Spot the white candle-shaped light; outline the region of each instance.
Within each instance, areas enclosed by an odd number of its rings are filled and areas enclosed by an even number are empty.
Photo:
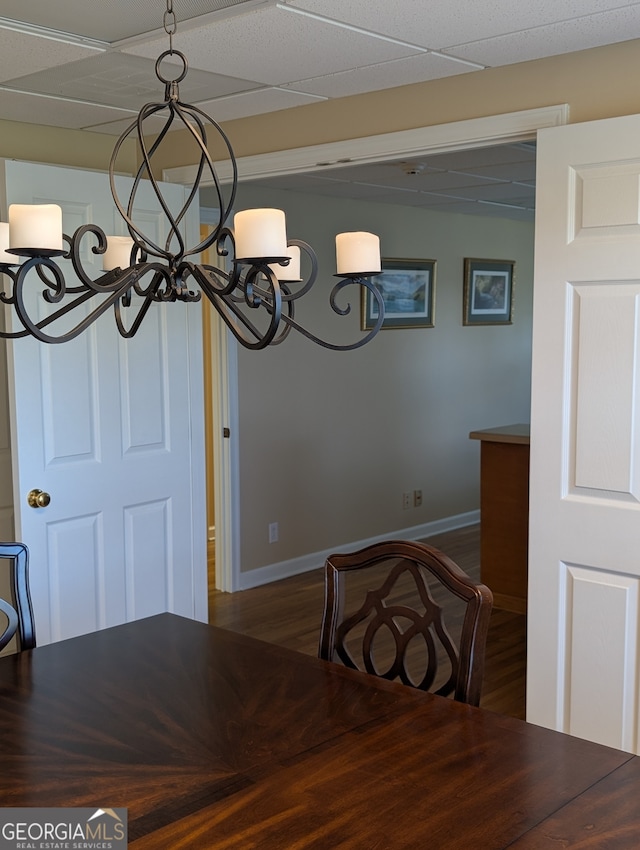
[[[20,260],[17,256],[6,253],[6,250],[9,246],[9,224],[4,222],[0,222],[0,263],[5,264],[19,264]]]
[[[336,259],[338,275],[345,275],[371,273],[377,273],[381,272],[380,245],[379,236],[366,232],[346,232],[336,235]]]
[[[107,236],[107,248],[103,256],[102,266],[104,271],[110,271],[116,268],[127,269],[131,264],[131,252],[134,243],[131,237],[127,236],[110,236]]]
[[[10,247],[17,249],[29,248],[34,250],[63,251],[62,226],[62,211],[60,206],[52,204],[34,205],[11,204],[9,208],[9,221]]]
[[[301,280],[300,271],[300,247],[295,245],[286,247],[286,254],[290,259],[289,265],[284,266],[277,263],[269,266],[276,276],[279,281],[297,282]]]
[[[234,233],[237,259],[271,258],[287,256],[287,244],[285,214],[282,210],[272,209],[251,209],[236,213],[234,217]]]

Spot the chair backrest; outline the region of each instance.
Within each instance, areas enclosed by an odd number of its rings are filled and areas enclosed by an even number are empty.
[[[485,646],[493,599],[490,589],[472,580],[460,567],[442,552],[424,543],[392,540],[372,545],[356,552],[331,555],[325,563],[325,603],[318,657],[330,661],[342,661],[346,666],[446,696],[474,705],[479,704],[484,667]],[[345,579],[347,573],[366,570],[378,586],[366,592],[364,602],[353,612],[345,612]],[[463,612],[456,646],[444,622],[443,607],[448,608],[445,597],[452,595]],[[409,647],[414,656],[419,658],[420,675],[417,679],[406,666]],[[375,652],[382,636],[389,646],[383,669]],[[416,608],[407,605],[407,584],[418,604]],[[396,600],[392,598],[397,587],[401,582],[404,588]],[[359,663],[353,657],[356,646]]]
[[[4,614],[8,622],[4,630],[0,635],[0,651],[4,648],[17,633],[18,649],[23,650],[35,648],[36,643],[34,621],[28,579],[28,549],[24,544],[15,542],[9,543],[0,543],[0,562],[8,562],[9,568],[9,585],[11,597],[11,601],[0,598],[0,609]]]

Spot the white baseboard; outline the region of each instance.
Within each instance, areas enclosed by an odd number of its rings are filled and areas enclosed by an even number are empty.
[[[342,551],[354,551],[386,539],[396,539],[415,540],[474,524],[480,522],[480,510],[474,510],[466,513],[448,517],[420,525],[339,546],[335,546],[323,551],[312,553],[296,558],[269,565],[245,572],[241,572],[238,590],[245,590],[315,569],[320,568],[331,554]]]

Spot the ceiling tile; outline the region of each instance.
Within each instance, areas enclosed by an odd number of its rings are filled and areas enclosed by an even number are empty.
[[[108,107],[96,106],[52,99],[35,95],[26,95],[0,88],[0,116],[5,120],[77,129],[84,129],[87,124],[98,124],[120,118],[124,125],[131,122],[135,115],[129,112]]]
[[[256,181],[240,181],[243,185],[246,183],[258,185],[262,187],[281,189],[302,192],[314,193],[321,188],[330,184],[338,185],[345,181],[333,180],[326,180],[321,177],[317,177],[315,173],[311,174],[302,173],[294,175],[284,175],[276,177],[266,177]]]
[[[102,133],[108,135],[119,136],[127,130],[138,115],[127,112],[127,116],[117,120],[109,120],[109,116],[123,113],[119,110],[106,110],[103,112],[96,106],[96,114],[87,116],[91,119],[89,123],[83,125],[82,129],[92,132]],[[153,135],[161,132],[165,124],[165,120],[155,116],[151,116],[145,120],[145,131],[149,134]],[[178,125],[172,129],[179,129]]]
[[[178,34],[174,40],[174,47],[187,55],[190,66],[204,70],[252,79],[267,85],[280,86],[292,81],[312,78],[408,56],[419,51],[366,34],[310,19],[300,15],[288,13],[279,7],[268,7],[222,21],[209,28],[197,28]],[[126,52],[140,56],[155,57],[159,51],[165,49],[164,40],[126,48]]]
[[[508,218],[509,220],[533,222],[535,218],[535,211],[531,209],[518,208],[513,206],[507,207],[496,206],[488,204],[476,203],[459,203],[446,208],[443,212],[453,213],[467,215]]]
[[[222,122],[255,115],[262,114],[325,100],[325,98],[298,92],[285,90],[280,88],[266,87],[255,91],[245,92],[198,103],[198,106],[210,115],[218,122]]]
[[[638,7],[638,2],[631,3],[626,0],[529,0],[525,3],[512,0],[485,0],[479,3],[466,0],[447,0],[446,5],[440,0],[397,0],[393,3],[373,3],[368,0],[287,0],[288,5],[368,29],[372,29],[411,43],[435,49],[521,31],[611,9]]]
[[[433,172],[427,171],[409,178],[418,191],[427,192],[431,191],[436,192],[448,190],[458,191],[466,196],[472,197],[467,193],[471,190],[477,191],[482,194],[486,191],[490,193],[493,187],[501,184],[469,173],[449,172]]]
[[[132,121],[136,116],[129,113],[126,118],[122,118],[117,121],[104,121],[105,116],[98,111],[98,120],[83,125],[81,129],[91,133],[103,133],[108,136],[121,136],[129,127]],[[152,135],[161,131],[164,126],[164,122],[159,118],[152,117],[148,119],[148,126],[145,125],[148,132]]]
[[[474,148],[466,151],[433,155],[428,157],[428,163],[430,167],[442,170],[455,170],[474,171],[479,168],[513,162],[531,161],[535,163],[536,151],[535,143],[523,143]]]
[[[112,42],[162,28],[166,4],[157,0],[101,0],[97,2],[89,0],[48,0],[41,2],[18,0],[2,0],[1,10],[3,17],[107,42]],[[253,6],[256,0],[179,0],[174,9],[179,20],[185,20],[232,7]]]
[[[155,62],[139,57],[110,52],[30,75],[12,79],[4,84],[21,91],[35,91],[87,102],[137,110],[144,104],[164,101],[164,86],[155,75]],[[180,85],[181,96],[185,101],[196,102],[209,98],[213,94],[229,94],[256,87],[254,82],[192,70]],[[163,73],[169,78],[170,71],[163,69]]]
[[[286,86],[293,90],[323,95],[331,98],[347,96],[456,75],[478,69],[476,65],[468,65],[437,54],[429,53],[422,53],[409,57],[352,69],[342,72],[291,83]]]
[[[18,32],[0,27],[0,82],[23,75],[45,70],[87,57],[96,57],[95,49],[65,43],[36,35]]]
[[[528,162],[508,162],[487,166],[475,167],[474,172],[477,176],[491,177],[497,179],[519,181],[535,184],[536,170],[535,160]],[[464,170],[464,162],[461,169]]]
[[[623,9],[584,16],[563,22],[465,44],[460,44],[444,49],[445,53],[495,67],[604,45],[640,37],[640,6],[634,5]]]
[[[393,187],[410,191],[439,191],[443,189],[456,189],[462,187],[480,188],[493,186],[507,181],[512,178],[496,178],[480,174],[476,171],[465,170],[465,152],[459,152],[459,164],[456,169],[446,171],[431,167],[431,161],[435,157],[426,157],[417,162],[413,160],[349,166],[316,172],[309,176],[310,186],[323,180],[356,184],[367,184],[379,187]],[[510,175],[509,168],[505,164],[505,174]],[[416,173],[411,173],[415,169]]]
[[[443,212],[448,211],[461,203],[455,199],[446,196],[430,195],[428,196],[423,193],[415,192],[417,193],[405,193],[400,197],[395,193],[381,194],[375,197],[375,203],[389,203],[423,209],[430,209]]]
[[[508,182],[503,183],[495,183],[487,185],[464,186],[458,187],[454,186],[446,187],[440,187],[436,190],[443,194],[468,200],[479,199],[495,201],[505,201],[515,199],[520,199],[524,197],[531,198],[535,198],[535,189],[528,192],[522,184],[515,184]]]

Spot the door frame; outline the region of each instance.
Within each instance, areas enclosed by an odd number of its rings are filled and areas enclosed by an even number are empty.
[[[537,130],[569,124],[569,104],[558,104],[539,108],[495,115],[288,150],[238,158],[237,163],[239,179],[255,179],[320,171],[329,165],[333,168],[388,161],[404,157],[419,157],[536,139]],[[239,539],[240,535],[239,453],[237,440],[225,440],[222,426],[214,429],[214,471],[216,530],[216,584],[219,589],[232,591],[240,588]],[[238,389],[236,344],[218,316],[212,323],[213,379],[213,393],[216,421],[222,423],[235,422],[230,434],[237,434],[237,401]],[[197,165],[164,169],[163,180],[192,186],[197,173]],[[216,173],[222,183],[230,183],[232,173],[230,161],[215,162]],[[202,186],[212,185],[212,181],[202,180]]]

